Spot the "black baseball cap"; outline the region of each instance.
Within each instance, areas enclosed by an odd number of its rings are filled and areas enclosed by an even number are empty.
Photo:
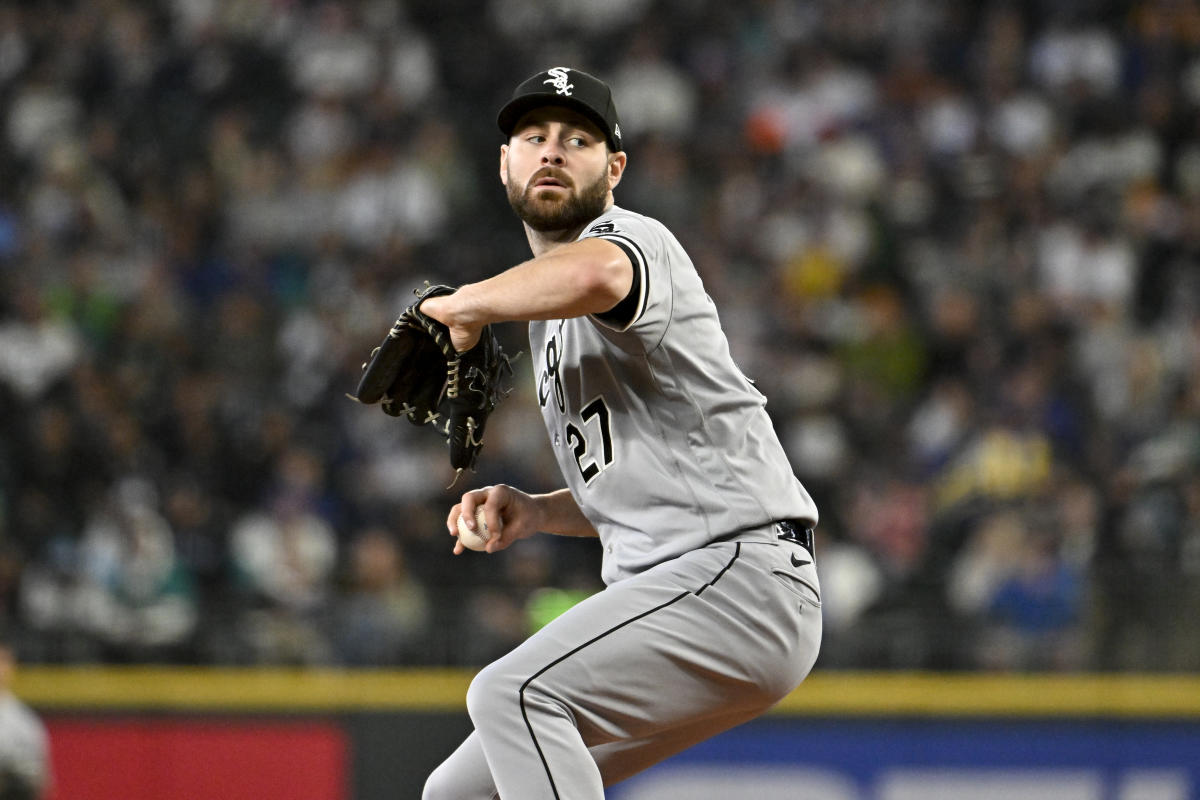
[[[610,88],[601,80],[583,71],[566,67],[552,67],[527,79],[516,88],[510,101],[500,110],[497,121],[501,132],[510,137],[517,123],[524,114],[536,108],[549,105],[562,106],[579,111],[597,125],[604,134],[612,151],[622,151],[622,140],[618,117]]]

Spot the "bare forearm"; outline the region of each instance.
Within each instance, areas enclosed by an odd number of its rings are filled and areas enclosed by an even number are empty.
[[[583,537],[597,537],[598,533],[581,510],[568,489],[561,489],[554,492],[532,496],[539,511],[539,521],[538,528],[543,532],[566,536]]]
[[[632,281],[632,268],[626,256],[615,244],[598,239],[587,239],[562,246],[480,282],[464,285],[452,296],[436,298],[436,305],[421,307],[452,328],[477,329],[486,324],[497,322],[568,318],[604,312],[616,305],[629,291]]]

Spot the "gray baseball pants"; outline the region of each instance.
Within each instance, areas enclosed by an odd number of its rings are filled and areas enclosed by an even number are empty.
[[[475,731],[427,779],[422,800],[603,800],[604,788],[716,734],[755,717],[784,697],[804,679],[816,660],[821,634],[819,586],[811,555],[804,547],[777,539],[772,525],[689,553],[613,585],[573,607],[508,654],[481,670],[468,688],[467,706]]]

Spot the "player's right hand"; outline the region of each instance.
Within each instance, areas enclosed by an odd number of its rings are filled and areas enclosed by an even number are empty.
[[[485,521],[490,537],[485,546],[485,552],[492,553],[505,549],[514,542],[538,532],[537,520],[538,516],[536,501],[528,494],[504,483],[463,493],[460,501],[451,508],[446,521],[448,531],[455,539],[454,554],[461,554],[466,549],[457,537],[457,525],[460,516],[464,518],[464,524],[472,530],[475,526],[476,509],[482,507]]]

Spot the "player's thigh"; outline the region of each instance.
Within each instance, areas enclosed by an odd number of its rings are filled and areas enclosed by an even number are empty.
[[[467,694],[467,705],[477,730],[507,724],[527,711],[530,699],[552,693],[555,703],[568,707],[573,717],[578,709],[611,709],[618,701],[614,693],[633,699],[637,695],[653,642],[651,631],[665,619],[667,609],[689,592],[670,581],[645,582],[631,579],[586,598],[536,632],[516,648],[482,669],[473,680]]]
[[[755,714],[768,707],[803,677],[793,666],[801,661],[780,644],[777,626],[763,624],[764,615],[795,615],[793,598],[746,558],[738,564],[738,547],[711,546],[609,587],[566,612],[477,677],[476,696],[505,696],[520,704],[534,693],[567,707],[588,747],[621,740],[650,737],[659,732],[692,726],[717,714]],[[789,629],[783,637],[800,640]]]

